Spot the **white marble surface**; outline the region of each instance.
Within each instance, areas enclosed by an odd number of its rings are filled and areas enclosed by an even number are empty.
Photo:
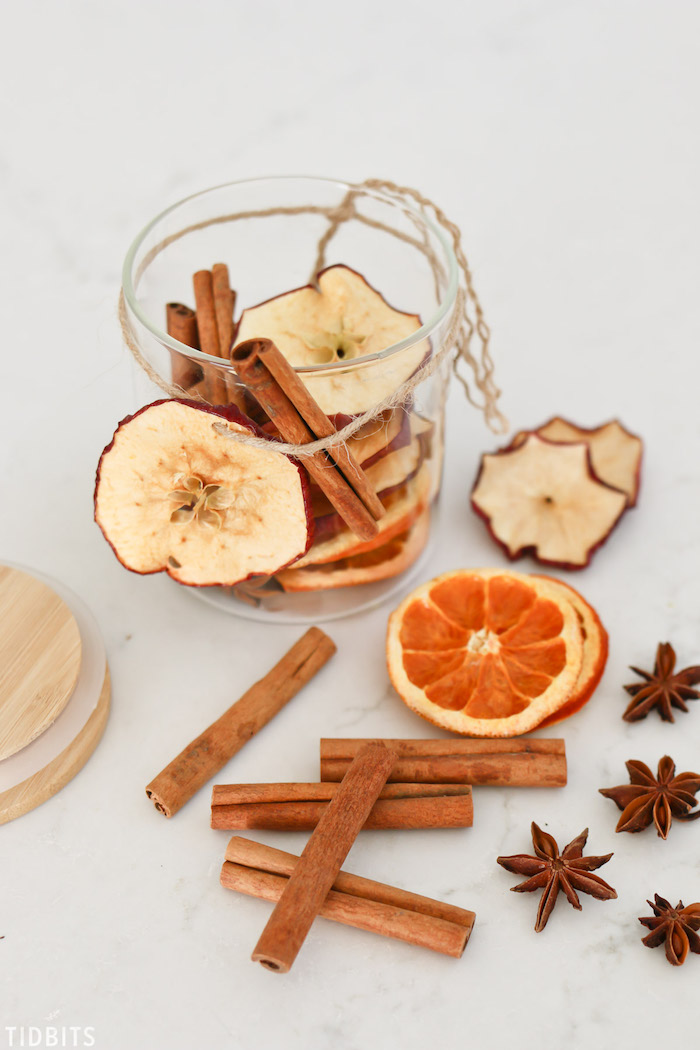
[[[677,970],[640,944],[645,899],[656,891],[687,903],[700,899],[699,824],[674,827],[670,837],[614,835],[617,810],[596,789],[624,781],[623,760],[672,754],[682,770],[700,766],[700,705],[670,726],[653,717],[634,727],[620,721],[628,663],[649,666],[658,639],[671,639],[684,663],[698,661],[698,388],[699,191],[697,6],[688,2],[414,2],[154,2],[29,2],[3,8],[1,175],[3,346],[1,555],[61,577],[91,605],[104,631],[113,673],[114,710],[101,746],[84,771],[55,799],[0,831],[0,1046],[10,1044],[3,1025],[92,1027],[98,1050],[253,1050],[373,1050],[377,1047],[637,1047],[694,1045],[699,957]],[[617,415],[648,442],[641,501],[585,573],[569,577],[598,608],[613,638],[608,669],[594,702],[565,727],[571,774],[566,790],[476,790],[476,826],[468,831],[366,834],[352,850],[347,868],[475,909],[478,922],[464,958],[456,961],[320,921],[290,975],[275,977],[248,961],[270,906],[222,891],[217,878],[227,834],[208,830],[206,790],[169,824],[145,801],[143,786],[166,760],[295,639],[296,627],[264,628],[218,614],[159,578],[138,578],[121,569],[90,519],[94,465],[117,420],[131,408],[129,365],[114,320],[121,262],[132,234],[163,205],[207,185],[257,174],[299,171],[350,178],[382,176],[422,188],[461,226],[490,323],[505,409],[515,427],[534,425],[556,411],[589,425]],[[420,735],[425,727],[404,709],[388,685],[381,649],[387,609],[332,625],[340,652],[330,668],[226,769],[229,780],[312,779],[317,775],[318,735]],[[589,825],[591,852],[616,851],[603,873],[620,895],[608,904],[585,898],[583,914],[560,902],[544,934],[533,934],[536,897],[510,894],[515,878],[495,866],[496,854],[527,851],[533,817],[564,842]],[[479,453],[496,442],[455,391],[450,404],[445,509],[430,574],[458,566],[503,563],[466,500]],[[304,836],[285,835],[282,848],[302,849]]]

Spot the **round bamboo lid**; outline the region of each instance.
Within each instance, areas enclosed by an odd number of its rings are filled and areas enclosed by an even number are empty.
[[[68,702],[75,688],[81,665],[81,637],[77,623],[69,607],[47,584],[16,568],[0,565],[0,760],[7,758],[26,746],[52,724]]]
[[[110,679],[104,644],[97,624],[82,600],[60,582],[21,567],[0,565],[0,776],[0,825],[22,815],[58,793],[80,770],[98,745],[107,722],[111,698]]]

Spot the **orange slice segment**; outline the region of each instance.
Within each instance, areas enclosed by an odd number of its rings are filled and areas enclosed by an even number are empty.
[[[572,695],[562,708],[541,720],[540,727],[544,727],[558,723],[579,711],[592,697],[600,681],[606,665],[608,653],[608,635],[596,611],[573,587],[558,580],[546,578],[550,586],[558,591],[571,602],[579,618],[583,639],[582,665]]]
[[[525,575],[500,569],[482,569],[451,572],[420,586],[401,603],[388,620],[387,657],[390,680],[404,702],[418,714],[437,725],[464,735],[498,737],[515,736],[529,731],[570,702],[579,683],[583,660],[583,621],[565,585],[553,586],[549,578]]]

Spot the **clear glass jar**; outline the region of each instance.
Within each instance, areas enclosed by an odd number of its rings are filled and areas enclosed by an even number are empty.
[[[352,218],[340,223],[325,248],[324,267],[345,266],[357,272],[396,311],[419,315],[420,327],[394,344],[360,356],[295,366],[298,375],[321,402],[324,389],[337,392],[332,402],[337,426],[377,403],[414,373],[420,362],[442,348],[453,313],[458,284],[457,266],[448,236],[418,209],[380,191],[359,189],[338,181],[304,177],[274,177],[226,184],[194,195],[164,210],[138,235],[129,250],[122,270],[126,328],[142,360],[133,359],[137,407],[167,395],[174,382],[212,400],[211,390],[225,391],[238,401],[242,391],[230,361],[194,350],[166,333],[166,303],[179,302],[193,306],[192,275],[225,261],[237,296],[236,322],[242,311],[310,283],[322,238],[352,191]],[[202,599],[243,617],[270,622],[318,622],[354,613],[392,597],[417,572],[426,552],[441,482],[443,447],[443,416],[450,361],[446,361],[413,391],[410,400],[366,424],[353,439],[352,450],[372,481],[386,509],[377,539],[360,544],[319,497],[315,510],[317,531],[313,546],[301,563],[270,579],[256,578],[236,587],[190,588]],[[357,391],[359,381],[365,393],[344,403],[343,392]]]

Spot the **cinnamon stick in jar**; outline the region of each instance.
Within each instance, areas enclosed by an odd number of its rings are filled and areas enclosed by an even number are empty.
[[[258,340],[258,355],[282,390],[294,405],[304,421],[317,439],[329,437],[336,433],[336,429],[317,403],[293,368],[275,344],[269,340]],[[328,453],[345,478],[375,519],[380,519],[385,513],[385,509],[364,471],[345,445],[337,444]]]
[[[212,274],[210,270],[199,270],[193,276],[193,281],[200,345],[202,352],[214,357],[220,357],[220,344],[215,305]],[[208,397],[211,404],[227,404],[227,398],[225,382],[214,366],[210,364],[204,366]]]
[[[228,267],[223,263],[215,263],[212,267],[212,290],[217,329],[218,343],[218,356],[228,361],[233,340],[234,327],[233,322],[233,313],[235,298],[235,293],[231,290]]]
[[[212,792],[211,827],[220,830],[263,829],[270,830],[313,830],[340,788],[338,783],[272,783],[266,784],[216,785]],[[473,826],[473,809],[470,785],[387,784],[382,790],[362,829],[400,829],[461,828]]]
[[[547,738],[513,739],[462,739],[443,740],[386,739],[386,745],[396,750],[398,757],[389,780],[405,782],[450,783],[468,783],[474,785],[538,787],[559,787],[567,784],[567,771],[564,739]],[[367,743],[367,739],[322,739],[320,743],[321,781],[341,781],[354,757]]]
[[[457,958],[461,956],[467,944],[475,919],[474,912],[411,892],[341,871],[334,882],[319,911],[321,917],[413,944]],[[298,856],[240,837],[234,837],[229,841],[220,879],[222,887],[270,901],[278,901],[299,860]]]
[[[236,297],[235,291],[231,289],[228,265],[216,262],[212,267],[212,288],[218,340],[218,356],[228,363],[234,336],[234,323],[233,319]],[[239,385],[235,375],[226,372],[223,381],[227,403],[235,404],[246,415],[246,411],[244,389]]]
[[[307,444],[317,439],[316,435],[305,422],[298,408],[281,387],[259,355],[272,343],[264,339],[252,339],[240,344],[232,351],[231,360],[239,376],[266,412],[285,441],[296,444]],[[328,455],[323,451],[304,458],[304,466],[351,530],[362,540],[374,539],[378,532],[378,526],[374,517]]]
[[[288,972],[327,896],[356,837],[363,826],[391,771],[397,754],[381,742],[373,741],[360,748],[341,784],[341,788],[329,805],[312,834],[253,952],[252,959],[275,972]]]
[[[167,817],[173,816],[207,781],[211,779],[242,746],[271,720],[314,676],[337,650],[333,641],[319,628],[311,627],[272,669],[254,685],[216,721],[191,742],[146,788],[146,794],[154,802],[156,809]]]
[[[199,349],[198,331],[196,314],[192,309],[181,303],[171,302],[166,305],[166,331],[174,339],[193,349]],[[203,375],[201,367],[176,351],[170,351],[172,366],[172,380],[174,384],[187,391],[201,380]]]

